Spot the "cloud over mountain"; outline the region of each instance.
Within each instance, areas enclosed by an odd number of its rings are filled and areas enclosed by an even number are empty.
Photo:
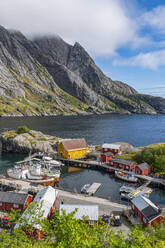
[[[116,53],[117,49],[128,44],[131,46],[136,47],[146,42],[146,38],[138,36],[138,27],[136,22],[129,16],[129,5],[123,4],[123,1],[119,0],[77,0],[34,0],[15,0],[13,5],[13,0],[0,1],[0,23],[7,28],[17,29],[29,36],[37,35],[58,34],[64,39],[72,44],[76,41],[80,42],[88,51],[95,55],[113,55]]]

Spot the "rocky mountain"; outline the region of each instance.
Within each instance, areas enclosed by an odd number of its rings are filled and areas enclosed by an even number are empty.
[[[31,41],[18,31],[10,31],[0,26],[0,115],[46,115],[67,114],[98,113],[148,113],[152,114],[165,112],[165,99],[138,94],[138,92],[128,85],[118,81],[114,81],[106,76],[96,65],[89,55],[79,43],[75,43],[73,46],[68,44],[58,36],[50,37],[39,37]]]

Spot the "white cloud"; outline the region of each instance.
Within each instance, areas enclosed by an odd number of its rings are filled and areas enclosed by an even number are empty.
[[[153,28],[157,31],[162,32],[164,33],[165,31],[165,6],[161,5],[163,6],[159,6],[150,11],[145,13],[140,17],[139,21],[140,21],[143,26],[147,25]]]
[[[123,4],[123,0],[13,0],[0,0],[0,24],[5,26],[7,28],[17,29],[21,31],[26,35],[58,34],[60,36],[65,40],[71,43],[77,41],[89,51],[96,55],[112,55],[116,54],[117,49],[128,44],[133,47],[140,46],[148,42],[148,38],[141,38],[138,34],[138,27],[135,21],[129,15],[128,4],[127,7]]]
[[[140,53],[136,56],[131,57],[127,59],[124,59],[120,58],[113,61],[113,65],[126,66],[137,66],[150,69],[153,70],[157,70],[159,66],[164,65],[165,65],[165,49],[162,49],[162,50],[145,53]]]

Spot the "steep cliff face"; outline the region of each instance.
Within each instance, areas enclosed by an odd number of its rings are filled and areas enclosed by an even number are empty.
[[[109,112],[112,113],[165,113],[165,108],[164,99],[141,95],[138,92],[128,85],[118,81],[114,81],[106,76],[96,65],[89,55],[79,43],[75,43],[73,47],[57,36],[53,37],[43,37],[38,38],[33,41],[29,40],[18,31],[9,31],[0,26],[0,115],[37,115],[72,114],[92,112],[101,113]]]
[[[156,113],[153,107],[139,99],[133,97],[139,93],[128,85],[118,81],[114,81],[107,77],[105,75],[96,65],[92,59],[80,44],[76,42],[73,46],[69,45],[62,40],[57,37],[52,38],[44,37],[39,39],[35,39],[35,43],[46,57],[46,60],[40,57],[39,58],[40,63],[44,65],[52,76],[58,85],[60,87],[66,91],[70,94],[76,97],[82,101],[88,104],[93,105],[106,111],[129,113],[129,112],[136,113]],[[51,52],[52,48],[59,51],[57,53]],[[67,79],[63,76],[67,74]],[[47,48],[49,43],[49,48]]]
[[[32,42],[27,40],[22,34],[18,32],[8,31],[2,27],[0,27],[0,115],[50,115],[66,113],[80,113],[85,112],[89,107],[79,101],[60,89],[55,82],[53,78],[49,73],[46,68],[41,65],[35,58],[36,54],[40,54],[37,48]],[[27,51],[31,49],[31,52]]]

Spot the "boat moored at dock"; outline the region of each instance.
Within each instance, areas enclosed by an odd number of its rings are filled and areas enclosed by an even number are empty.
[[[46,164],[43,160],[38,159],[34,159],[30,161],[28,165],[22,164],[24,165],[18,164],[20,165],[14,165],[14,168],[8,169],[7,172],[7,176],[14,179],[27,181],[32,183],[39,184],[47,186],[54,186],[55,183],[59,181],[60,175],[61,174],[60,169],[60,164],[58,161],[50,159]]]
[[[115,171],[115,177],[117,177],[117,178],[122,180],[125,181],[133,183],[135,183],[139,180],[132,174],[134,173],[126,173],[118,171]]]

